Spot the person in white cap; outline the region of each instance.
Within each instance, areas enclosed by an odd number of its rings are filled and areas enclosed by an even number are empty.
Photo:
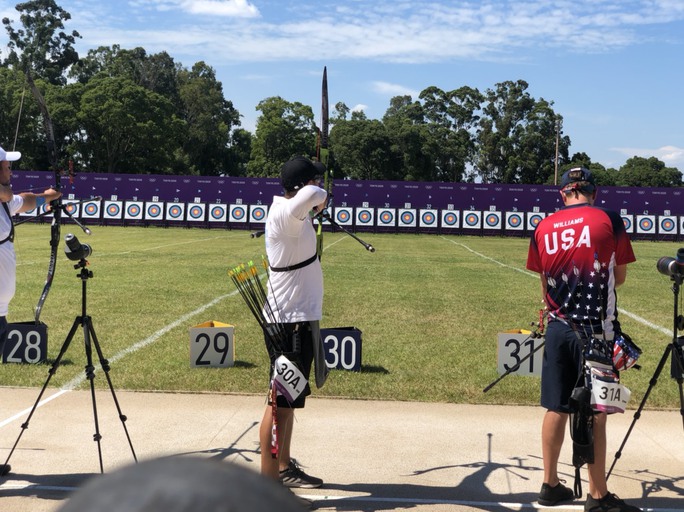
[[[32,210],[57,199],[61,197],[61,193],[50,188],[40,194],[28,193],[14,194],[10,184],[11,179],[10,162],[20,160],[21,153],[14,151],[6,151],[0,146],[0,201],[3,205],[0,209],[0,361],[3,352],[7,333],[7,317],[9,304],[14,295],[16,287],[16,258],[13,245],[14,229],[12,218],[15,214]]]

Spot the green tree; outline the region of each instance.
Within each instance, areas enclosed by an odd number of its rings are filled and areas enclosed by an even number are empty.
[[[335,156],[336,171],[339,176],[354,179],[389,180],[403,179],[399,172],[400,168],[394,165],[390,139],[385,126],[381,121],[364,119],[354,119],[350,120],[337,120],[330,133],[330,146]]]
[[[186,129],[184,137],[183,150],[189,161],[193,174],[210,175],[233,174],[229,168],[232,160],[237,166],[241,165],[235,158],[241,153],[230,154],[231,133],[234,127],[239,126],[239,114],[233,107],[232,103],[224,99],[221,81],[217,81],[214,70],[203,62],[198,62],[189,70],[179,70],[178,77],[180,97],[183,108],[181,117],[185,122]]]
[[[420,98],[423,102],[423,111],[428,124],[428,141],[425,147],[431,156],[434,165],[430,181],[446,181],[461,182],[466,174],[467,167],[471,164],[474,157],[476,148],[474,135],[480,106],[484,98],[478,90],[466,86],[452,91],[446,92],[436,87],[429,87],[421,92]]]
[[[256,109],[262,113],[257,120],[255,134],[252,140],[251,157],[247,167],[249,176],[278,176],[280,168],[284,162],[295,156],[301,155],[312,156],[315,149],[317,129],[314,122],[314,116],[312,108],[297,102],[291,103],[278,96],[261,100]]]
[[[173,153],[180,144],[183,122],[175,116],[173,106],[169,100],[134,83],[129,78],[97,76],[86,84],[81,100],[79,116],[85,135],[77,144],[76,150],[82,156],[85,167],[96,172],[159,173],[170,173],[176,157]]]
[[[626,161],[617,174],[617,184],[621,186],[648,187],[675,187],[682,186],[682,174],[678,169],[674,168],[666,167],[665,163],[654,157],[646,158],[635,156]]]
[[[9,36],[8,50],[9,54],[5,62],[35,77],[39,77],[51,84],[62,85],[66,83],[65,72],[73,64],[78,61],[78,54],[74,48],[76,38],[80,38],[79,33],[75,30],[70,33],[65,32],[64,22],[71,19],[71,14],[58,6],[54,0],[32,0],[27,2],[18,3],[15,8],[20,13],[20,19],[23,29],[14,30],[11,19],[5,17],[2,21]]]
[[[515,82],[509,81],[497,84],[495,88],[486,90],[486,103],[480,123],[478,136],[479,152],[475,167],[476,171],[484,182],[501,183],[544,183],[554,172],[556,145],[556,122],[560,117],[552,110],[552,104],[542,99],[538,101],[531,97],[527,91],[528,85],[525,81],[519,80]],[[559,157],[567,161],[570,138],[565,136],[559,139]]]

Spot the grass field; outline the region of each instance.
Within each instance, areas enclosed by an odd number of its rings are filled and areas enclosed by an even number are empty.
[[[324,388],[313,393],[321,396],[464,403],[537,404],[539,383],[536,377],[508,376],[486,394],[481,390],[498,376],[496,369],[497,333],[507,329],[526,328],[537,319],[540,297],[538,276],[525,270],[528,240],[515,238],[363,233],[363,237],[378,250],[372,254],[343,233],[326,233],[324,260],[325,294],[323,327],[355,326],[363,332],[363,368],[361,372],[334,371]],[[250,239],[248,232],[183,228],[95,227],[90,238],[74,226],[62,226],[62,235],[71,232],[94,249],[88,261],[94,278],[87,280],[88,311],[105,356],[111,361],[110,375],[116,389],[191,392],[263,393],[266,386],[268,362],[259,329],[227,274],[228,268],[263,255],[263,239]],[[680,244],[660,242],[634,242],[638,261],[629,267],[628,278],[619,295],[623,327],[643,350],[640,369],[623,373],[623,383],[632,390],[631,408],[638,405],[672,336],[673,296],[669,279],[656,271],[656,262],[660,256],[674,256]],[[76,316],[81,314],[81,279],[64,253],[61,242],[55,279],[41,318],[49,327],[49,363],[34,365],[5,364],[0,366],[0,386],[41,386]],[[10,308],[10,321],[30,321],[45,279],[49,253],[49,225],[23,225],[17,229],[18,289]],[[236,366],[222,369],[190,368],[188,328],[210,319],[236,326]],[[51,387],[83,385],[85,351],[80,328],[51,381]],[[669,361],[647,402],[647,408],[679,408],[678,383],[670,378]],[[96,386],[106,386],[106,380],[97,372]]]

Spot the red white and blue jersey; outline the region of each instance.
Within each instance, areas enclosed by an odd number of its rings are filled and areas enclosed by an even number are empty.
[[[546,300],[551,318],[557,318],[574,325],[581,326],[585,332],[601,331],[607,335],[616,329],[617,314],[614,270],[616,266],[636,261],[622,218],[615,212],[586,204],[579,204],[566,207],[547,217],[537,225],[529,246],[527,268],[541,274],[546,281]]]

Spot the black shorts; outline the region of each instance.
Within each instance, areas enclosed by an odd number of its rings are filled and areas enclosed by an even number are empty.
[[[568,325],[560,321],[550,321],[547,326],[545,336],[545,345],[543,358],[541,384],[541,405],[548,410],[565,413],[571,413],[569,400],[574,388],[584,384],[582,348],[582,341],[575,331]]]
[[[273,374],[275,361],[280,355],[284,355],[297,366],[307,380],[304,390],[295,401],[290,403],[284,396],[278,395],[276,403],[278,407],[289,408],[302,408],[305,406],[306,396],[311,395],[311,389],[309,384],[309,380],[314,356],[313,347],[313,343],[312,322],[305,321],[296,323],[286,324],[282,324],[285,334],[284,339],[279,341],[279,346],[276,346],[270,341],[272,337],[265,333],[265,340],[270,359],[269,382],[270,384]],[[298,352],[293,352],[293,342],[296,332],[299,337],[300,348]],[[269,389],[269,405],[271,402],[271,392]],[[313,322],[317,328],[318,322]]]

